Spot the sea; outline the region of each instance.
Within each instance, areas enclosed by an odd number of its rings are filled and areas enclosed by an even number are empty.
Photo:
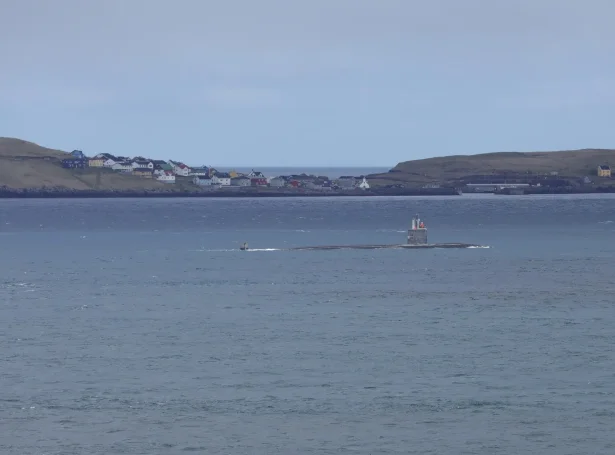
[[[4,455],[137,454],[323,454],[612,455],[615,451],[615,195],[523,196],[465,195],[456,197],[369,197],[221,199],[104,199],[0,200],[0,453]],[[410,220],[417,213],[426,222],[430,242],[465,242],[484,246],[466,249],[289,251],[289,247],[335,244],[404,243]],[[254,251],[237,250],[245,240]]]

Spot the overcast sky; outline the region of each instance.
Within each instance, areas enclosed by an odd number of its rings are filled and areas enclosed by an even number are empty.
[[[615,1],[611,0],[95,0],[0,0],[0,136],[17,137],[64,150],[80,149],[91,155],[101,152],[181,159],[191,164],[247,166],[252,165],[392,166],[401,161],[438,155],[615,146]]]

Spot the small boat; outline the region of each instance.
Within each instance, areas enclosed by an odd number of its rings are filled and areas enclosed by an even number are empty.
[[[249,243],[245,242],[240,246],[240,251],[241,249],[243,251],[248,250],[248,244]]]

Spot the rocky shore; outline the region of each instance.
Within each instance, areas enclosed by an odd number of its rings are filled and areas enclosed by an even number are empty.
[[[367,190],[335,191],[315,191],[305,190],[261,188],[219,189],[215,190],[189,191],[174,189],[130,190],[80,190],[57,188],[46,188],[14,189],[0,186],[0,198],[164,198],[188,197],[231,198],[264,198],[287,197],[328,197],[359,196],[363,197],[390,196],[456,196],[460,194],[455,188],[376,188]]]

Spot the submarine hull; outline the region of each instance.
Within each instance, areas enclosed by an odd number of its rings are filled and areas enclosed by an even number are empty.
[[[310,250],[314,251],[327,250],[354,249],[366,249],[370,250],[377,249],[423,249],[446,248],[455,248],[460,249],[474,247],[480,247],[480,245],[461,243],[437,243],[433,244],[392,244],[378,245],[342,245],[312,246],[288,248],[284,250],[291,251],[299,251]]]

